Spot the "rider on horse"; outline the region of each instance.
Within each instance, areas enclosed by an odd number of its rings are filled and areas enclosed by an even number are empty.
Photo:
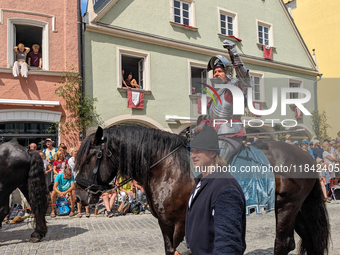
[[[233,135],[233,137],[224,138],[224,140],[220,140],[219,145],[221,151],[220,156],[228,161],[241,147],[243,134],[243,126],[241,120],[241,116],[237,116],[233,115],[233,96],[230,90],[226,88],[221,88],[217,91],[222,101],[217,100],[217,95],[213,95],[217,104],[212,103],[213,99],[212,98],[208,104],[208,116],[200,122],[198,129],[195,128],[194,132],[202,128],[205,125],[211,126],[213,124],[213,120],[220,119],[226,120],[229,122],[219,125],[214,125],[218,135],[224,134]],[[210,60],[207,67],[207,71],[213,70],[213,76],[212,83],[219,84],[230,84],[239,88],[243,91],[245,96],[247,92],[247,87],[252,87],[253,83],[249,75],[249,71],[245,68],[243,63],[239,56],[236,48],[235,47],[235,43],[229,40],[223,40],[223,47],[228,50],[231,62],[225,57],[220,55],[213,56]],[[237,79],[232,78],[234,68],[235,70]]]

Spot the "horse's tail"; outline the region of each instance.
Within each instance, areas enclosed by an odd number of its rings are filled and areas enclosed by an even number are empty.
[[[295,222],[295,229],[301,238],[301,243],[300,247],[299,254],[304,254],[307,252],[308,255],[319,255],[328,254],[328,246],[330,238],[330,229],[328,215],[323,195],[321,188],[320,181],[317,179],[310,194],[308,196],[302,205],[301,209],[297,215]]]
[[[29,201],[31,208],[31,210],[35,217],[36,230],[31,236],[31,241],[39,240],[45,236],[47,232],[47,229],[45,217],[47,210],[48,205],[47,198],[47,190],[45,180],[45,176],[44,171],[43,162],[40,155],[35,151],[29,150],[28,153],[31,158],[31,162],[30,166],[28,183]]]

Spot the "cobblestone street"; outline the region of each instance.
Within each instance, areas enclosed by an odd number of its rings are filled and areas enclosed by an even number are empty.
[[[89,219],[84,217],[80,218],[74,217],[72,219],[66,216],[54,218],[47,217],[48,223],[48,233],[42,242],[33,244],[28,242],[32,229],[31,225],[26,223],[4,225],[0,233],[0,254],[8,255],[13,254],[44,254],[48,255],[59,254],[98,254],[102,255],[109,254],[143,254],[154,255],[164,254],[163,241],[160,229],[156,220],[151,214],[135,215],[130,215],[111,218],[105,218],[101,212],[97,217],[92,215]],[[275,224],[274,212],[263,216],[252,215],[247,218],[247,233],[246,235],[247,243],[246,255],[263,254],[273,254],[273,249],[275,233]],[[332,238],[332,243],[330,247],[330,255],[340,255],[340,245],[338,236],[340,235],[339,215],[340,209],[340,202],[334,202],[327,204],[330,219]],[[185,249],[183,242],[179,248],[182,254],[190,254]],[[289,254],[298,254],[294,251]],[[300,238],[296,236],[297,242]]]

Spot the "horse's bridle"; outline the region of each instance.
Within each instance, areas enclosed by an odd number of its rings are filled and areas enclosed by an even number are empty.
[[[77,184],[87,188],[84,190],[88,192],[88,193],[96,195],[96,194],[101,193],[105,190],[113,189],[117,185],[110,185],[112,184],[104,185],[99,185],[97,182],[97,176],[100,166],[103,154],[106,138],[102,136],[101,142],[102,140],[101,145],[97,146],[92,146],[91,149],[95,149],[98,151],[97,154],[97,158],[94,167],[93,171],[91,173],[88,178],[84,178],[77,174],[76,181]],[[108,153],[107,155],[110,160],[114,163],[112,152],[108,149]]]
[[[92,146],[91,149],[94,149],[98,150],[97,154],[97,158],[93,170],[88,178],[84,178],[82,177],[78,174],[76,178],[76,183],[81,186],[86,187],[84,190],[91,194],[96,195],[99,193],[103,193],[106,190],[115,189],[120,187],[124,185],[132,180],[132,178],[127,179],[121,182],[117,185],[116,184],[100,185],[97,182],[97,174],[98,174],[102,158],[104,149],[105,147],[106,137],[102,137],[101,141],[101,145],[96,146]],[[151,169],[157,165],[176,151],[183,146],[186,146],[183,144],[181,144],[177,146],[177,147],[162,158],[152,165],[151,165],[149,169]],[[115,165],[112,152],[108,149],[107,148],[108,154],[107,152],[107,156]]]

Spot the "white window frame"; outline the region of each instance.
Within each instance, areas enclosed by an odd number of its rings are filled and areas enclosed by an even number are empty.
[[[191,77],[192,76],[191,71],[191,67],[201,68],[203,69],[207,69],[207,64],[204,62],[193,60],[188,60],[188,84],[189,89],[188,91],[189,95],[192,95]],[[207,81],[210,77],[211,79],[210,74],[212,72],[206,72],[207,77]]]
[[[298,89],[299,88],[303,88],[303,81],[298,79],[293,78],[289,78],[288,81],[288,87],[291,88],[291,83],[298,83],[299,85]],[[298,97],[296,98],[302,98],[302,94],[300,93],[298,93]],[[290,99],[292,99],[290,95],[293,93],[290,93],[289,98]]]
[[[11,18],[6,21],[8,21],[7,34],[7,66],[8,68],[12,68],[15,60],[15,53],[13,49],[15,45],[14,45],[16,33],[15,32],[15,25],[26,25],[40,27],[42,28],[42,46],[41,44],[42,52],[42,70],[49,70],[49,38],[48,29],[49,23],[37,20],[32,19],[20,18]]]
[[[255,97],[255,82],[253,88],[253,92],[252,99],[253,97],[253,102],[265,102],[265,90],[264,77],[264,73],[251,71],[250,70],[249,74],[252,79],[254,78],[252,77],[259,77],[260,79],[260,85],[259,83],[260,89],[260,100],[256,100]]]
[[[138,58],[142,58],[144,59],[144,63],[143,68],[144,68],[143,73],[143,90],[149,91],[151,90],[150,79],[150,53],[148,52],[138,50],[119,47],[117,47],[117,69],[117,87],[118,89],[122,89],[122,56],[128,56]],[[138,72],[138,76],[140,75]]]
[[[196,27],[195,10],[195,2],[192,0],[175,0],[182,3],[185,3],[189,5],[189,26],[194,27]],[[175,22],[174,14],[175,16],[174,9],[174,0],[170,0],[170,5],[171,9],[170,14],[170,21],[177,24],[182,25],[183,25],[182,18],[183,20],[182,13],[181,16],[181,23],[179,23]]]
[[[272,47],[274,47],[273,27],[274,26],[270,23],[264,22],[265,21],[256,20],[256,25],[257,39],[257,43],[261,45],[265,45],[263,41],[263,43],[260,43],[259,32],[258,26],[267,27],[269,29],[268,36],[269,37],[268,40],[269,41],[267,46]]]
[[[238,14],[229,10],[222,8],[218,7],[218,20],[219,34],[226,36],[228,36],[228,29],[226,27],[227,33],[227,34],[222,34],[221,19],[221,14],[231,17],[233,20],[233,36],[238,37],[239,37],[238,20]]]

